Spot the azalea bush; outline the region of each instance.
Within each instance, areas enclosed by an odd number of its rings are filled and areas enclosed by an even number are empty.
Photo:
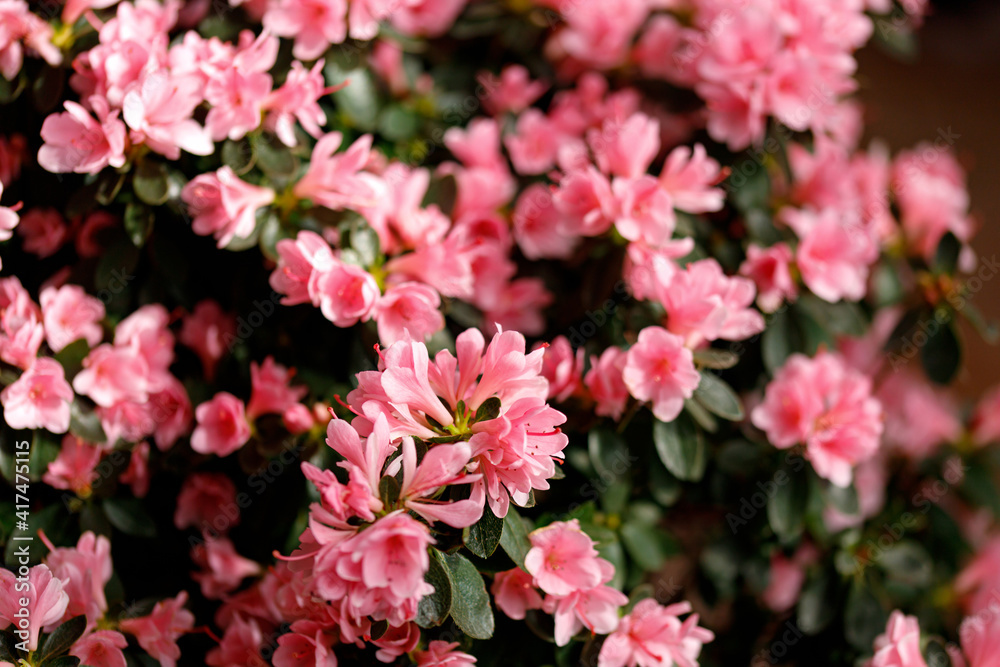
[[[0,0],[0,401],[2,405],[0,529],[0,665],[47,667],[333,665],[682,667],[779,664],[884,667],[993,667],[1000,663],[999,389],[965,403],[946,389],[963,365],[959,327],[993,338],[973,299],[998,266],[971,246],[976,227],[950,128],[895,156],[877,141],[864,145],[853,53],[871,41],[905,49],[928,10],[922,0],[160,0]]]

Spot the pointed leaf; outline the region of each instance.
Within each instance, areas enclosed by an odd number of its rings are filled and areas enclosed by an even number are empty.
[[[443,555],[452,584],[452,595],[451,616],[461,631],[475,639],[490,639],[494,631],[494,616],[482,576],[471,562],[458,553]]]
[[[424,597],[419,601],[417,616],[415,621],[421,628],[428,628],[441,625],[450,613],[452,605],[452,584],[447,567],[439,550],[431,548],[430,553],[429,568],[424,578],[429,583],[436,589],[433,593]]]
[[[680,480],[689,481],[699,481],[704,474],[707,462],[707,448],[701,433],[687,415],[681,414],[675,421],[667,423],[656,420],[654,424],[653,433],[654,443],[660,458],[667,470]]]
[[[524,559],[531,546],[523,520],[513,508],[509,508],[507,514],[504,518],[504,523],[500,543],[502,548],[518,567],[525,569]]]
[[[46,638],[41,650],[41,661],[55,657],[67,652],[76,640],[83,635],[88,621],[85,616],[81,615],[70,619],[59,626]]]
[[[493,554],[500,543],[504,527],[504,521],[495,516],[487,504],[480,520],[475,524],[465,529],[464,534],[464,544],[470,551],[481,558],[487,559]]]

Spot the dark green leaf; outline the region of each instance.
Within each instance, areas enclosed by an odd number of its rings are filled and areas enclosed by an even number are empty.
[[[664,507],[670,507],[674,505],[680,497],[682,490],[682,486],[678,479],[673,475],[658,461],[654,460],[650,466],[650,493],[655,501]]]
[[[29,478],[33,481],[40,479],[50,465],[58,456],[62,447],[56,436],[42,429],[34,431],[29,457]]]
[[[169,194],[169,182],[166,168],[163,163],[149,159],[145,159],[140,161],[133,176],[133,189],[139,200],[152,206],[161,205],[167,201]]]
[[[714,433],[718,431],[719,425],[718,419],[705,407],[694,398],[684,400],[684,409],[687,414],[691,416],[700,427],[709,433]]]
[[[488,639],[492,637],[494,629],[494,616],[482,576],[471,562],[458,553],[443,555],[452,585],[451,617],[459,628],[467,635],[475,639]]]
[[[933,561],[925,548],[919,543],[914,540],[904,540],[883,551],[878,560],[878,564],[886,573],[889,579],[908,586],[919,587],[925,587],[931,583],[933,575]]]
[[[154,220],[154,215],[152,210],[143,204],[131,203],[126,206],[123,218],[123,222],[125,230],[133,244],[137,247],[142,247],[152,231]]]
[[[32,95],[35,107],[40,112],[45,113],[54,109],[59,102],[64,89],[67,68],[44,65],[32,82]]]
[[[103,205],[108,205],[112,203],[126,180],[126,173],[110,170],[106,170],[98,177],[95,198],[97,202]]]
[[[504,527],[504,521],[494,515],[488,504],[484,510],[482,517],[477,523],[465,529],[464,533],[464,544],[475,555],[485,559],[492,555],[500,543]]]
[[[754,160],[748,160],[735,167],[725,184],[725,189],[730,193],[729,198],[738,209],[744,213],[751,210],[768,208],[771,191],[771,185],[770,178],[764,165]]]
[[[826,573],[820,572],[813,576],[804,587],[800,596],[797,607],[797,617],[799,629],[806,635],[816,635],[825,628],[833,618],[837,606],[832,598],[834,593],[830,579]]]
[[[807,476],[804,471],[795,472],[787,467],[782,467],[771,482],[773,486],[773,494],[768,501],[767,508],[767,514],[770,526],[777,536],[784,541],[789,542],[795,539],[802,532],[809,486]]]
[[[869,651],[876,637],[883,632],[887,621],[887,616],[879,603],[867,585],[859,580],[854,582],[847,597],[844,622],[846,639],[854,647],[860,651]]]
[[[965,496],[978,506],[989,507],[995,518],[1000,518],[1000,491],[992,476],[989,468],[985,465],[969,465],[964,473],[961,490]]]
[[[923,654],[927,665],[933,667],[953,667],[952,659],[944,645],[938,639],[930,639],[924,649]]]
[[[525,570],[524,559],[531,546],[529,538],[522,519],[515,510],[511,507],[504,518],[504,524],[500,542],[502,548],[518,567]]]
[[[659,570],[668,557],[677,552],[676,544],[664,531],[657,526],[632,521],[624,523],[620,530],[621,540],[631,559],[643,569],[650,572]]]
[[[58,656],[68,651],[74,642],[84,633],[87,623],[86,616],[81,615],[70,619],[60,625],[46,638],[41,650],[40,657],[42,661]]]
[[[451,611],[452,605],[452,584],[448,569],[440,551],[431,547],[430,551],[429,568],[424,578],[429,583],[435,588],[434,593],[426,596],[420,600],[415,621],[421,628],[428,628],[441,625]]]
[[[501,402],[499,397],[494,396],[485,400],[479,407],[476,412],[474,419],[474,423],[495,419],[499,416],[501,408]]]
[[[243,175],[252,169],[256,161],[253,143],[246,137],[238,141],[228,140],[224,141],[221,151],[221,157],[224,165],[228,166],[238,175]]]
[[[368,68],[359,68],[345,71],[332,59],[326,66],[327,79],[335,85],[347,81],[347,85],[332,94],[343,118],[352,126],[364,132],[376,130],[380,104],[374,79]]]
[[[394,477],[388,476],[383,476],[379,483],[379,494],[382,501],[386,506],[392,506],[396,504],[399,498],[401,488],[399,483]]]
[[[105,513],[110,523],[116,528],[125,534],[137,537],[152,538],[156,536],[155,522],[146,512],[142,504],[138,499],[130,498],[108,498],[102,503]]]
[[[847,515],[856,515],[859,511],[859,504],[857,492],[853,485],[846,487],[841,487],[831,484],[826,488],[826,497],[829,503],[840,512]]]
[[[717,369],[721,370],[730,368],[734,366],[738,363],[739,359],[738,355],[730,351],[711,348],[707,348],[693,352],[693,356],[695,363],[707,368]]]
[[[449,174],[433,178],[429,186],[422,203],[422,207],[426,207],[432,204],[437,205],[445,215],[450,215],[457,199],[457,182],[453,175]]]
[[[932,265],[933,270],[938,273],[953,274],[957,271],[959,257],[962,248],[961,243],[955,235],[951,232],[947,232],[941,239],[936,250]]]
[[[623,436],[609,429],[596,429],[591,431],[588,437],[588,451],[591,464],[598,475],[609,482],[617,479],[628,471],[630,464],[628,450]]]
[[[5,660],[15,664],[19,661],[16,652],[15,645],[17,642],[14,635],[6,631],[0,631],[0,660]]]
[[[378,122],[378,132],[387,139],[394,141],[404,141],[413,137],[420,130],[420,117],[411,110],[397,104],[392,104],[383,109]]]
[[[654,422],[653,433],[654,443],[660,458],[667,469],[678,479],[686,481],[699,481],[704,474],[707,463],[707,449],[703,436],[688,416],[682,413],[672,422],[666,423],[658,420]]]
[[[263,135],[256,144],[257,166],[272,178],[287,179],[294,175],[297,168],[297,162],[289,148],[272,135]]]
[[[926,326],[930,330],[926,344],[921,348],[920,353],[922,364],[929,379],[938,384],[943,385],[949,384],[959,369],[962,355],[960,343],[950,320],[942,323],[936,318]]]
[[[384,635],[388,628],[388,622],[385,620],[381,620],[372,623],[370,629],[369,636],[371,640],[378,640]],[[419,613],[419,606],[418,608],[418,615]]]
[[[797,348],[797,336],[787,310],[779,310],[772,315],[761,338],[762,354],[765,366],[772,375],[783,365],[785,361]]]
[[[55,658],[42,663],[42,667],[78,667],[81,663],[80,659],[74,656],[70,656],[66,655]]]
[[[90,347],[87,341],[81,338],[71,343],[55,354],[55,358],[62,365],[67,378],[71,378],[77,374],[82,368],[83,359],[89,354]]]
[[[741,400],[727,383],[710,371],[702,371],[701,380],[694,394],[694,398],[703,406],[717,416],[732,421],[741,421],[744,417],[744,412]]]
[[[95,411],[85,408],[79,399],[75,399],[70,406],[70,430],[73,434],[90,442],[105,442],[107,438],[103,431],[99,417]]]

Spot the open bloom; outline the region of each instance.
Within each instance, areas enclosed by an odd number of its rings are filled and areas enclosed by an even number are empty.
[[[197,234],[215,236],[221,249],[235,238],[246,239],[253,233],[256,226],[256,211],[274,202],[275,192],[269,188],[255,186],[240,179],[229,166],[224,166],[216,172],[197,176],[181,190],[181,198],[188,206],[193,217],[192,228]]]
[[[885,632],[877,637],[874,644],[875,654],[866,667],[927,667],[920,648],[920,630],[916,617],[906,616],[899,610],[894,610],[890,616]]]
[[[599,654],[597,667],[654,667],[660,665],[676,665],[680,667],[696,667],[703,644],[714,640],[714,633],[698,625],[699,615],[692,614],[682,621],[679,616],[691,611],[691,604],[686,602],[665,606],[659,604],[653,599],[644,599],[636,604],[631,613],[622,618],[617,630],[607,637]]]
[[[66,112],[49,115],[42,125],[41,136],[44,142],[38,153],[38,162],[46,170],[56,173],[73,172],[95,174],[108,166],[118,168],[125,164],[126,126],[118,117],[118,110],[111,111],[106,99],[96,95],[90,98],[90,104],[98,116],[96,120],[89,111],[76,102],[64,101]]]
[[[652,410],[657,419],[666,422],[674,420],[681,412],[685,399],[690,398],[700,382],[700,375],[694,367],[692,351],[684,346],[684,339],[660,327],[644,328],[639,334],[637,343],[628,350],[623,371],[623,380],[632,396],[639,400],[652,402]]]
[[[13,429],[43,428],[54,433],[64,433],[68,430],[70,421],[70,404],[75,394],[66,379],[62,365],[50,358],[40,358],[14,382],[9,385],[0,392],[0,401],[4,409],[4,420]]]
[[[877,453],[883,428],[883,412],[880,402],[872,396],[871,382],[869,378],[850,368],[838,353],[822,352],[812,359],[800,354],[792,355],[766,388],[764,401],[753,410],[751,417],[753,424],[767,433],[769,439],[776,447],[787,448],[799,443],[805,443],[808,457],[819,475],[842,487],[851,484],[852,467]]]
[[[471,667],[477,662],[476,658],[466,653],[456,650],[460,644],[456,642],[451,643],[439,640],[430,641],[427,651],[416,651],[413,656],[418,667]]]
[[[525,567],[534,578],[535,584],[545,592],[554,595],[566,595],[574,591],[591,589],[600,583],[602,573],[593,540],[581,530],[577,519],[566,522],[557,522],[536,530],[530,536],[532,547],[525,556]]]
[[[523,620],[528,609],[542,609],[543,599],[534,585],[532,575],[518,568],[510,570],[499,572],[494,576],[494,580],[490,590],[494,597],[494,601],[498,609],[511,618],[517,620]]]
[[[0,627],[4,628],[13,623],[15,627],[14,631],[20,641],[26,642],[28,648],[31,652],[37,649],[39,636],[42,629],[55,623],[63,617],[70,600],[64,589],[65,581],[54,576],[49,567],[45,565],[36,565],[28,572],[27,581],[23,582],[10,570],[0,569]],[[19,621],[26,613],[27,623],[23,626]],[[21,600],[26,600],[28,604],[21,604]]]
[[[219,456],[227,456],[242,447],[249,439],[251,435],[250,427],[247,421],[243,401],[226,392],[219,392],[213,399],[198,406],[194,412],[198,423],[191,437],[191,446],[194,451],[204,454],[215,454]]]
[[[75,642],[68,653],[80,659],[82,664],[92,667],[126,667],[127,663],[123,650],[128,646],[127,638],[119,632],[112,630],[97,630],[84,636]]]
[[[111,545],[109,539],[87,531],[80,538],[76,546],[69,548],[62,547],[56,548],[44,538],[50,551],[45,561],[55,576],[64,581],[64,589],[69,596],[70,601],[66,613],[67,618],[85,614],[90,622],[96,622],[107,610],[107,603],[104,592],[105,585],[110,581],[112,574]]]
[[[64,285],[59,288],[47,287],[43,289],[40,295],[46,339],[51,349],[57,353],[76,340],[85,339],[90,347],[94,347],[100,343],[103,337],[103,330],[100,324],[105,315],[104,304],[98,299],[86,294],[82,288],[76,285]]]
[[[100,446],[83,440],[74,435],[67,433],[63,438],[59,455],[49,464],[42,478],[44,482],[53,488],[71,490],[78,495],[84,497],[89,496],[92,485],[99,477],[96,469],[101,459],[102,451]]]
[[[996,667],[1000,658],[1000,615],[997,608],[993,607],[987,611],[965,619],[959,630],[962,650],[967,660],[968,667]]]
[[[154,607],[152,612],[148,616],[123,619],[119,625],[122,631],[135,636],[140,646],[164,667],[176,667],[176,662],[181,654],[176,642],[185,633],[194,627],[194,615],[183,607],[187,600],[187,592],[181,591],[175,598],[159,601]]]

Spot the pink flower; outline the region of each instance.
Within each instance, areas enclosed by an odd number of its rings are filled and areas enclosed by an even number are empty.
[[[44,336],[41,310],[33,301],[16,276],[0,279],[0,358],[9,363],[26,370],[34,364]]]
[[[797,298],[797,288],[791,274],[790,267],[792,260],[792,252],[785,243],[778,243],[765,249],[753,243],[747,249],[747,258],[741,266],[739,272],[753,281],[757,289],[757,304],[764,312],[773,313],[786,301],[791,302]]]
[[[878,257],[878,249],[869,230],[858,221],[844,218],[836,212],[828,209],[817,215],[807,211],[797,211],[786,209],[783,213],[784,218],[802,239],[796,253],[797,266],[807,287],[815,294],[826,301],[835,302],[841,299],[859,300],[865,297],[870,266]]]
[[[209,651],[205,659],[206,665],[214,667],[234,667],[238,665],[252,667],[263,664],[260,649],[263,642],[263,635],[257,621],[252,618],[245,620],[237,613],[226,629],[219,646]]]
[[[167,375],[167,383],[150,397],[151,416],[155,424],[154,435],[157,448],[161,451],[167,451],[183,435],[189,432],[190,423],[193,417],[193,412],[187,392],[183,384],[172,375]]]
[[[88,396],[99,406],[108,408],[124,401],[142,403],[148,399],[149,383],[149,365],[136,346],[122,347],[102,344],[91,351],[83,362],[83,368],[74,379],[73,388],[79,394]]]
[[[743,340],[763,331],[765,326],[763,318],[758,312],[750,308],[755,296],[755,285],[747,278],[726,276],[717,260],[709,258],[693,262],[674,274],[669,283],[658,285],[656,296],[667,312],[667,327],[671,332],[683,337],[687,346],[694,348],[715,339]]]
[[[50,114],[42,125],[41,136],[45,144],[39,149],[38,163],[49,172],[60,173],[72,172],[95,174],[107,166],[120,167],[125,164],[125,151],[126,130],[125,123],[118,118],[118,110],[111,111],[106,100],[99,96],[92,96],[89,103],[97,115],[96,121],[87,110],[73,101],[63,102],[67,112]]]
[[[560,146],[560,137],[551,122],[540,110],[532,108],[526,110],[518,117],[515,134],[510,134],[505,137],[504,142],[515,170],[521,175],[530,175],[543,174],[554,167],[557,153]]]
[[[430,523],[441,521],[455,528],[463,528],[473,525],[482,518],[485,496],[482,485],[475,485],[471,497],[465,500],[446,502],[437,501],[431,498],[441,489],[447,486],[477,482],[482,475],[466,475],[465,469],[471,458],[471,449],[468,443],[460,442],[449,445],[436,445],[428,451],[418,466],[416,450],[412,438],[404,438],[402,446],[402,461],[403,477],[399,495],[408,509],[422,517]]]
[[[150,445],[146,440],[135,445],[132,450],[128,466],[119,478],[120,483],[129,485],[134,496],[138,498],[143,498],[148,494],[150,482],[149,459]]]
[[[818,474],[838,486],[845,487],[851,483],[853,466],[873,456],[878,450],[883,427],[882,405],[872,395],[871,382],[869,378],[850,368],[839,354],[822,352],[812,359],[800,354],[792,355],[766,387],[764,401],[751,412],[752,424],[766,432],[771,443],[780,448],[787,448],[804,441],[808,456]]]
[[[41,56],[51,65],[56,66],[61,63],[62,55],[58,47],[52,44],[53,29],[47,22],[30,11],[28,3],[21,0],[8,0],[0,4],[0,23],[5,28],[0,35],[0,72],[6,80],[13,80],[20,72],[23,62],[24,47]]]
[[[376,653],[376,658],[380,661],[388,663],[395,660],[401,656],[412,652],[419,645],[421,637],[421,630],[415,623],[409,622],[400,626],[394,627],[390,626],[383,636],[377,640],[371,642],[380,649]]]
[[[961,434],[962,426],[958,416],[958,409],[949,393],[933,387],[921,372],[913,370],[901,371],[888,374],[878,388],[876,395],[885,410],[885,426],[884,441],[886,448],[918,461],[930,457],[939,445],[957,441]]]
[[[962,623],[959,630],[962,649],[968,661],[968,667],[996,667],[1000,658],[1000,614],[994,606],[988,610],[965,619]]]
[[[187,600],[187,591],[181,591],[175,598],[159,601],[154,607],[151,615],[135,618],[127,618],[121,621],[120,626],[121,630],[134,636],[141,647],[164,667],[176,667],[176,662],[181,654],[176,642],[184,634],[194,627],[194,615],[183,607]]]
[[[439,309],[441,304],[440,297],[433,288],[418,282],[406,282],[390,286],[383,297],[378,300],[373,316],[378,326],[379,338],[383,344],[388,345],[408,337],[423,340],[443,329],[445,324],[444,318]]]
[[[619,348],[609,347],[599,356],[591,356],[591,367],[584,378],[584,382],[596,402],[595,413],[600,416],[609,416],[617,421],[622,415],[629,396],[629,390],[623,379],[623,374],[627,358],[627,353]]]
[[[278,637],[278,649],[274,652],[273,661],[275,667],[337,667],[337,660],[331,649],[334,639],[317,628],[313,633],[308,633],[293,630]]]
[[[200,584],[202,594],[209,599],[219,599],[239,586],[243,579],[261,574],[261,566],[256,562],[238,555],[231,541],[225,537],[213,537],[203,532],[204,543],[196,544],[192,550],[192,560],[203,570],[192,574],[192,578]]]
[[[3,406],[5,422],[13,429],[29,429],[43,428],[54,433],[64,433],[69,429],[70,415],[70,403],[74,397],[73,390],[66,381],[63,368],[59,362],[49,358],[40,358],[15,381],[0,391],[0,402]]]
[[[186,477],[179,493],[174,518],[174,524],[178,530],[194,527],[206,532],[210,529],[218,534],[226,533],[229,527],[237,525],[240,519],[239,508],[236,502],[236,489],[231,480],[222,473],[193,473]]]
[[[762,594],[762,599],[767,608],[777,613],[783,613],[794,607],[798,600],[803,585],[805,581],[805,564],[799,557],[786,558],[779,548],[771,554],[768,586]]]
[[[269,188],[254,186],[238,178],[229,166],[224,166],[216,172],[197,176],[182,189],[181,198],[188,206],[193,219],[191,228],[199,235],[213,235],[218,241],[218,247],[225,247],[233,238],[244,239],[249,238],[256,228],[256,212],[274,202],[275,192]]]
[[[971,431],[973,439],[978,445],[983,445],[1000,439],[1000,386],[991,389],[982,396],[974,411],[971,421]]]
[[[112,577],[111,543],[105,536],[97,536],[92,532],[88,531],[82,534],[75,548],[57,548],[52,546],[44,536],[42,538],[51,551],[45,559],[54,576],[64,581],[64,590],[69,596],[69,603],[66,612],[67,619],[84,613],[90,622],[94,623],[104,615],[108,607],[104,592],[105,586]]]
[[[906,616],[899,610],[894,610],[890,616],[885,632],[877,637],[874,644],[875,654],[866,667],[927,667],[920,648],[920,630],[916,617]]]
[[[104,305],[100,300],[90,296],[80,287],[75,285],[64,285],[59,288],[47,287],[42,290],[40,295],[46,339],[50,348],[57,353],[76,340],[85,339],[91,348],[99,344],[103,337],[103,330],[100,324],[105,315]]]
[[[476,658],[466,653],[456,650],[459,645],[458,642],[450,643],[439,640],[430,641],[427,651],[417,651],[412,655],[418,667],[470,667],[478,662]]]
[[[598,657],[598,667],[653,667],[657,665],[676,665],[680,667],[696,667],[703,644],[714,640],[714,633],[698,625],[699,615],[692,614],[682,622],[679,615],[691,612],[691,604],[686,602],[664,606],[649,598],[639,601],[630,613],[621,619],[618,629],[605,640]]]
[[[268,356],[261,365],[251,361],[250,368],[252,389],[251,397],[246,409],[247,420],[252,421],[264,414],[281,414],[298,402],[308,393],[308,387],[300,385],[293,388],[290,384],[295,373],[295,369],[290,369],[275,362],[273,356]]]
[[[525,256],[530,259],[566,259],[571,255],[577,243],[577,239],[575,235],[563,231],[560,223],[561,217],[554,203],[552,194],[549,188],[542,184],[537,183],[529,186],[523,191],[517,201],[512,217],[514,237]]]
[[[43,259],[54,255],[70,238],[70,229],[62,215],[54,209],[48,208],[32,208],[21,214],[19,223],[16,228],[17,233],[24,239],[23,246],[24,250],[34,254]]]
[[[538,336],[544,331],[546,324],[544,310],[553,303],[554,297],[545,286],[544,282],[538,278],[526,277],[516,279],[504,286],[497,298],[483,314],[483,325],[488,333],[494,333],[502,329],[515,330],[528,335]]]
[[[309,61],[316,60],[327,50],[330,45],[343,43],[347,35],[347,0],[279,0],[270,4],[263,18],[264,27],[275,34],[283,37],[294,38],[293,55],[300,60]]]
[[[548,398],[557,402],[564,402],[581,387],[584,362],[584,348],[574,351],[572,345],[566,337],[560,335],[553,339],[550,345],[545,348],[545,354],[543,358],[542,373],[549,382],[549,391]]]
[[[317,204],[335,210],[373,206],[376,202],[381,185],[376,177],[362,172],[369,159],[373,137],[366,134],[357,139],[344,153],[336,154],[344,136],[338,132],[331,132],[319,139],[312,152],[308,171],[296,184],[293,191],[297,197],[311,200]]]
[[[226,352],[231,341],[235,340],[236,332],[236,321],[232,314],[223,311],[218,303],[210,299],[204,299],[196,304],[193,311],[184,317],[178,339],[183,344],[192,349],[199,356],[207,380],[211,382],[214,377],[217,365]]]
[[[67,434],[62,441],[60,453],[48,466],[42,480],[52,488],[71,490],[79,496],[86,497],[90,496],[92,484],[100,478],[96,470],[103,452],[100,446],[85,441],[71,434]]]
[[[532,81],[528,70],[520,65],[509,65],[504,67],[498,78],[491,73],[481,73],[477,78],[487,92],[482,102],[488,113],[495,116],[508,111],[516,114],[520,114],[533,104],[549,87],[547,83],[542,81]]]
[[[494,601],[498,609],[511,618],[517,620],[523,620],[528,609],[542,609],[543,599],[534,586],[532,575],[518,568],[496,573],[490,590],[494,597]]]
[[[320,60],[310,69],[306,69],[299,61],[293,61],[284,84],[268,96],[263,105],[268,112],[264,127],[272,130],[286,146],[295,146],[297,142],[295,137],[294,126],[295,119],[309,135],[318,138],[322,135],[321,127],[326,124],[327,119],[325,113],[318,103],[319,99],[335,91],[336,87],[325,87],[323,72],[324,61]]]
[[[554,595],[567,595],[575,591],[591,589],[601,583],[602,572],[593,540],[581,530],[578,520],[573,519],[567,522],[556,522],[532,532],[529,537],[532,547],[525,556],[525,568],[534,577],[534,583],[546,593]]]
[[[440,36],[448,30],[466,5],[469,0],[412,0],[401,4],[389,5],[396,8],[389,16],[389,20],[395,28],[405,35],[411,36],[432,37]],[[371,5],[373,0],[366,0]]]
[[[226,139],[239,140],[249,132],[259,127],[266,102],[272,92],[273,80],[267,72],[273,67],[277,55],[279,39],[266,31],[253,40],[247,31],[241,37],[237,51],[230,61],[210,75],[204,90],[205,99],[211,106],[204,123],[214,142]]]
[[[611,228],[615,215],[615,203],[610,184],[605,176],[591,165],[590,167],[568,173],[560,183],[559,188],[554,195],[554,201],[557,209],[564,218],[565,229],[569,232],[583,236],[598,236]]]
[[[683,338],[660,327],[647,327],[639,333],[637,343],[628,350],[623,371],[623,380],[631,395],[642,402],[651,401],[653,413],[657,419],[666,422],[674,420],[681,412],[685,399],[690,398],[700,382],[700,375],[694,367],[692,351],[685,347]]]
[[[595,156],[596,162],[601,171],[605,174],[634,179],[645,174],[660,148],[660,135],[658,122],[642,113],[635,113],[625,119],[608,117],[600,130],[592,129],[587,132],[587,141]]]
[[[115,329],[114,344],[116,348],[133,348],[146,363],[149,369],[149,382],[151,391],[159,391],[169,375],[168,369],[174,358],[174,337],[169,328],[171,317],[165,307],[159,304],[148,304],[139,308],[119,323]]]
[[[208,132],[191,117],[202,100],[202,84],[198,77],[193,75],[173,76],[162,70],[154,70],[143,74],[139,82],[126,93],[122,102],[123,118],[132,131],[131,136],[133,142],[141,143],[170,160],[179,160],[181,150],[197,155],[210,155],[214,150],[214,145]]]
[[[646,175],[633,179],[617,178],[611,186],[616,199],[617,208],[615,227],[624,238],[631,241],[641,241],[653,247],[659,247],[669,244],[676,222],[673,202],[668,192],[661,187],[656,179],[651,176]]]
[[[303,230],[298,233],[296,239],[283,239],[277,242],[276,247],[279,257],[278,266],[269,279],[269,284],[276,291],[285,295],[281,302],[285,305],[295,305],[312,301],[309,289],[313,273],[326,270],[333,266],[335,259],[330,245],[320,236],[314,232]]]
[[[0,627],[5,629],[11,624],[15,625],[14,632],[21,642],[26,642],[29,652],[38,649],[39,635],[43,628],[57,623],[63,616],[69,603],[69,597],[64,588],[64,581],[54,576],[47,565],[36,565],[27,573],[26,582],[18,579],[17,575],[6,569],[0,569]],[[28,622],[21,626],[20,619],[26,616]],[[27,604],[21,604],[21,600],[27,600]]]
[[[326,270],[314,271],[310,277],[309,290],[314,304],[318,306],[325,317],[339,327],[350,327],[358,322],[370,320],[380,295],[379,287],[373,276],[361,267],[336,259]]]
[[[200,404],[195,411],[197,425],[191,437],[191,446],[194,451],[203,454],[214,454],[218,456],[226,456],[241,448],[250,439],[251,431],[245,414],[243,401],[226,392],[219,392],[210,401]]]
[[[704,146],[699,143],[692,148],[687,146],[679,146],[669,153],[659,178],[660,186],[670,194],[676,208],[691,213],[702,213],[722,210],[725,194],[721,188],[714,187],[726,176],[727,170],[721,169],[718,162],[708,157]]]
[[[606,560],[598,559],[597,563],[601,571],[600,584],[587,590],[576,590],[564,596],[548,595],[543,604],[543,610],[554,615],[554,636],[557,646],[567,645],[572,637],[585,628],[594,634],[607,634],[616,630],[619,624],[619,609],[628,602],[627,596],[615,589],[604,584],[614,577],[615,570],[613,565]]]
[[[126,667],[127,663],[123,650],[127,647],[128,641],[120,632],[105,629],[95,631],[85,635],[75,642],[68,653],[80,659],[81,663],[93,667]]]

